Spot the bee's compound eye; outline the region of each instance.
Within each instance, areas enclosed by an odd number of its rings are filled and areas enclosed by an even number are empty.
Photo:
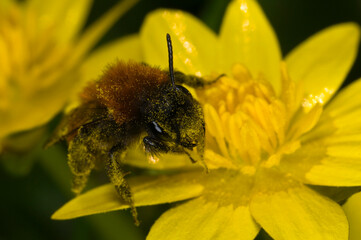
[[[185,94],[191,96],[192,96],[190,92],[184,87],[179,85],[176,85],[176,89],[181,91]]]
[[[157,122],[153,121],[151,123],[151,127],[152,131],[156,134],[161,134],[163,133],[163,129],[159,126]]]
[[[149,123],[149,127],[148,127],[153,136],[157,138],[157,139],[168,140],[170,139],[170,136],[166,133],[162,127],[160,127],[158,123],[154,121],[153,121]]]

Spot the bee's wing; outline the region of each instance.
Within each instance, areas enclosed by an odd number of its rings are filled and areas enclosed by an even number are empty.
[[[79,128],[83,126],[97,122],[108,118],[108,112],[106,108],[92,103],[88,103],[82,105],[77,108],[73,109],[69,114],[65,115],[59,124],[56,128],[53,134],[47,141],[44,146],[44,148],[48,148],[57,142],[64,139],[69,140],[73,138],[76,134]]]

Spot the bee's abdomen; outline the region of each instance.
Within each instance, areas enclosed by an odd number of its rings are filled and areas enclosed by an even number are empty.
[[[120,124],[132,120],[137,119],[139,115],[140,104],[142,104],[142,99],[150,98],[154,92],[159,90],[160,86],[169,81],[169,77],[166,72],[154,67],[151,67],[147,65],[130,61],[127,63],[120,61],[116,61],[115,63],[108,66],[98,81],[91,84],[85,89],[81,96],[85,102],[95,100],[108,108],[113,115],[116,122]]]

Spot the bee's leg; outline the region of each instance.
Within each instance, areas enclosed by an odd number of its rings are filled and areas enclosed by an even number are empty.
[[[200,141],[198,144],[197,149],[198,156],[195,160],[194,155],[192,155],[192,151],[186,150],[188,149],[184,149],[184,153],[188,156],[191,162],[194,163],[198,162],[199,159],[200,162],[202,166],[203,164],[204,169],[206,173],[209,173],[209,169],[204,159],[204,150],[205,144],[204,146],[204,141]],[[201,138],[200,140],[202,140]],[[196,160],[197,158],[198,160]]]
[[[154,155],[156,154],[154,153],[160,152],[167,153],[170,149],[166,145],[152,137],[148,136],[147,136],[143,138],[143,142],[145,149],[146,152],[151,154]]]
[[[221,77],[225,76],[225,74],[222,74],[220,75],[215,79],[211,81],[207,81],[202,78],[192,75],[187,75],[181,72],[176,71],[175,73],[174,71],[175,82],[178,84],[184,84],[191,87],[196,88],[201,88],[214,83],[218,81]]]
[[[68,157],[68,164],[71,171],[73,175],[72,186],[72,191],[77,195],[83,190],[86,185],[89,176],[92,170],[95,166],[95,158],[93,154],[89,151],[83,135],[79,134],[69,143],[68,152],[69,152]]]
[[[117,145],[113,147],[112,148],[109,152],[108,160],[106,166],[107,174],[110,180],[114,185],[118,194],[121,198],[123,200],[129,204],[130,205],[130,209],[134,219],[134,221],[137,226],[139,225],[139,221],[137,217],[137,213],[136,209],[134,205],[134,202],[130,188],[130,187],[124,177],[128,174],[122,170],[121,165],[121,164],[116,160],[121,158],[121,156],[120,156],[124,149],[124,145]]]
[[[199,143],[197,147],[197,151],[199,154],[200,155],[201,163],[203,166],[206,173],[209,173],[209,169],[204,159],[204,150],[205,148],[204,137]]]

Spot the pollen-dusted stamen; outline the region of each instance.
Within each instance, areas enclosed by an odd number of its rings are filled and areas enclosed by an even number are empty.
[[[271,84],[265,80],[253,77],[245,66],[236,63],[232,70],[232,76],[224,77],[210,88],[198,93],[199,101],[205,103],[204,108],[207,133],[207,144],[213,148],[215,153],[232,160],[233,164],[243,168],[247,174],[252,174],[255,172],[252,166],[256,167],[263,161],[270,159],[269,164],[263,164],[269,167],[279,163],[279,155],[293,151],[299,146],[299,142],[294,144],[286,141],[288,127],[292,117],[300,105],[300,94],[296,93],[297,88],[289,78],[285,66],[283,66],[283,88],[280,96],[277,96]],[[299,128],[293,131],[299,131]]]

